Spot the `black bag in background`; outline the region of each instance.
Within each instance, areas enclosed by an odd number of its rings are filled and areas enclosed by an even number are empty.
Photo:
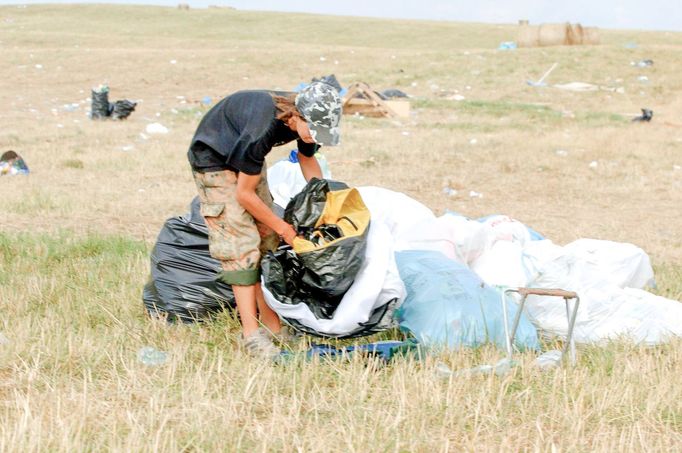
[[[99,87],[93,88],[91,92],[91,119],[100,119],[107,118],[111,113],[110,109],[110,105],[108,99],[109,89],[107,85],[102,85]]]
[[[222,269],[219,261],[210,256],[208,245],[208,231],[199,210],[199,202],[198,197],[191,202],[191,214],[168,219],[161,230],[151,254],[151,273],[150,278],[143,291],[143,299],[146,309],[151,316],[156,317],[166,315],[169,322],[179,320],[185,322],[203,321],[211,315],[222,310],[235,307],[235,301],[231,286],[215,280]]]
[[[135,109],[137,103],[127,100],[117,100],[112,104],[113,106],[111,113],[111,118],[115,120],[119,120],[126,119]]]

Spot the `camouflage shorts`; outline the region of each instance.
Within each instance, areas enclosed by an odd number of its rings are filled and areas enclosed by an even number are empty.
[[[257,283],[260,277],[260,260],[264,251],[277,249],[279,238],[270,228],[254,219],[236,200],[237,180],[237,173],[227,170],[221,171],[201,173],[194,171],[193,176],[196,183],[201,204],[200,209],[208,227],[209,239],[209,249],[211,256],[221,262],[223,271],[218,279],[232,285],[249,285]],[[272,198],[267,183],[265,166],[261,174],[261,180],[255,191],[268,207],[272,207]]]

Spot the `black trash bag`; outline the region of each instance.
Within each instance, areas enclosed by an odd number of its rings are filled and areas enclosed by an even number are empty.
[[[126,119],[135,109],[137,103],[127,100],[117,100],[111,105],[113,105],[110,117],[115,120],[119,120]]]
[[[111,107],[108,100],[109,88],[105,85],[98,87],[91,90],[91,119],[98,119],[107,118],[111,113],[113,107]]]
[[[328,192],[342,190],[350,188],[345,183],[331,180],[312,178],[300,193],[293,197],[287,205],[285,209],[283,219],[292,225],[295,230],[304,236],[314,229],[315,224],[324,210]]]
[[[642,113],[643,114],[632,119],[633,122],[650,122],[653,116],[653,111],[650,109],[643,108],[641,109]]]
[[[210,256],[208,245],[208,231],[199,210],[199,198],[192,200],[190,215],[168,219],[162,228],[151,254],[151,273],[150,278],[143,291],[143,299],[147,312],[154,317],[167,316],[168,321],[196,322],[205,320],[214,314],[228,308],[233,310],[235,302],[231,286],[216,280],[221,268],[220,262]]]
[[[342,87],[336,78],[334,74],[329,74],[331,75],[324,76],[318,79],[319,78],[314,78],[313,77],[312,82],[320,81],[325,83],[331,86],[337,90],[339,92],[343,89]]]
[[[408,96],[407,94],[402,91],[398,89],[386,89],[381,92],[382,99],[403,98],[407,98]]]
[[[355,189],[350,189],[343,183],[313,178],[300,193],[290,201],[284,213],[284,220],[292,225],[303,241],[294,244],[294,249],[287,247],[268,253],[263,259],[261,265],[266,287],[281,303],[294,304],[305,303],[318,319],[330,319],[344,295],[353,283],[364,260],[369,223],[369,212]],[[340,208],[335,212],[326,209],[328,199],[341,200],[330,205]],[[334,221],[317,224],[323,214],[325,219]]]

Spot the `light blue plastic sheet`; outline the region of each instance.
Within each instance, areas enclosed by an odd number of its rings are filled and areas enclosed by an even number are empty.
[[[407,296],[397,313],[401,329],[411,331],[419,342],[429,347],[445,347],[455,349],[462,347],[475,347],[492,341],[501,348],[505,348],[504,320],[501,301],[502,293],[497,289],[487,285],[472,271],[464,265],[448,258],[438,251],[402,251],[395,254],[400,274],[407,291]],[[522,314],[515,338],[516,348],[540,350],[536,330],[525,314]],[[508,300],[507,308],[510,328],[516,314],[517,306],[512,300]]]

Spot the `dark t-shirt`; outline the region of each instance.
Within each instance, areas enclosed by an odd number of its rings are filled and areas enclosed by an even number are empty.
[[[192,140],[188,153],[188,159],[193,169],[200,172],[217,171],[227,169],[255,176],[261,172],[266,156],[274,146],[278,146],[298,139],[298,151],[308,157],[312,157],[319,145],[304,143],[295,131],[291,130],[284,122],[276,119],[276,108],[271,94],[287,95],[292,93],[273,92],[261,90],[255,91],[239,91],[223,99],[206,113],[199,125]]]

